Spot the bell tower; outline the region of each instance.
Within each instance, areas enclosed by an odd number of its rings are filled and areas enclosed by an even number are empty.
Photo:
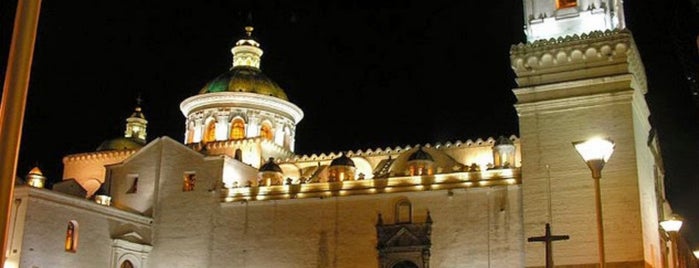
[[[606,266],[643,267],[662,267],[660,236],[658,231],[659,213],[656,185],[659,164],[649,145],[653,138],[649,120],[650,112],[645,101],[646,85],[645,70],[632,34],[624,25],[622,0],[524,0],[525,30],[528,43],[513,45],[510,50],[511,66],[516,76],[517,87],[512,90],[518,100],[515,106],[519,119],[522,161],[522,193],[524,237],[537,236],[548,223],[554,232],[569,234],[571,239],[556,244],[553,257],[558,265],[566,265],[598,267],[603,261]],[[594,137],[612,138],[616,144],[615,152],[606,164],[600,180],[602,228],[597,228],[595,186],[590,171],[571,143]],[[525,243],[525,267],[541,267],[547,262],[541,243]],[[598,233],[603,228],[603,238],[599,240]]]
[[[523,7],[524,7],[525,31],[528,43],[538,40],[585,34],[594,31],[601,31],[619,29],[623,29],[625,26],[623,12],[623,4],[622,0],[524,0]]]

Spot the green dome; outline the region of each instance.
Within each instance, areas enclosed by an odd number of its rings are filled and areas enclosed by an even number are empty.
[[[247,92],[276,97],[284,100],[288,100],[287,96],[283,90],[283,89],[261,72],[258,68],[246,66],[237,66],[232,68],[227,72],[220,75],[204,86],[199,93],[202,94],[220,92]]]
[[[146,144],[140,140],[133,138],[129,138],[121,137],[113,139],[103,142],[97,149],[97,151],[121,150],[133,150],[142,148]]]

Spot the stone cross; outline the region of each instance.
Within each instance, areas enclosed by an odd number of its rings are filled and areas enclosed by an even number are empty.
[[[566,235],[551,235],[550,224],[546,222],[545,231],[545,235],[536,237],[530,237],[526,240],[529,242],[544,242],[546,249],[546,268],[553,268],[552,244],[554,241],[563,240],[568,240],[570,236]]]

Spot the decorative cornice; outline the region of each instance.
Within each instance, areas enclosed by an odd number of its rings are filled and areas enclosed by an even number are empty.
[[[627,57],[626,53],[631,45],[633,39],[631,33],[627,30],[608,30],[606,31],[597,31],[586,34],[561,37],[557,39],[539,40],[532,43],[512,45],[510,50],[511,66],[515,72],[529,72],[545,66],[548,67],[576,62],[606,60],[611,57]]]
[[[68,155],[63,158],[63,163],[74,161],[99,160],[119,158],[125,158],[133,154],[139,150],[112,150],[110,151],[91,152]]]
[[[423,145],[417,144],[413,146],[411,145],[381,148],[369,149],[364,150],[335,152],[306,155],[296,155],[290,158],[284,159],[278,162],[284,163],[304,161],[318,161],[331,160],[338,157],[343,154],[349,157],[378,156],[398,154],[418,146],[430,148],[441,149],[468,147],[475,147],[487,145],[491,146],[495,144],[496,138],[490,137],[484,140],[479,138],[474,141],[469,139],[464,142],[460,140],[453,142],[447,142],[443,144],[438,142],[434,146],[428,143]],[[517,141],[519,138],[512,134],[509,138],[513,141]]]
[[[425,176],[399,176],[395,177],[348,181],[300,184],[233,188],[224,188],[221,192],[221,202],[233,205],[248,201],[320,198],[324,198],[389,193],[412,192],[466,188],[515,185],[521,183],[521,172],[519,168],[470,172],[463,172]]]
[[[626,91],[620,91],[612,93],[602,93],[593,95],[579,96],[561,99],[555,99],[531,103],[515,104],[519,116],[525,116],[535,114],[546,114],[556,112],[584,109],[621,103],[631,103],[633,96],[633,92],[631,89]]]
[[[197,95],[187,98],[180,105],[180,109],[186,118],[193,111],[207,108],[211,108],[235,106],[259,109],[286,116],[292,119],[297,125],[304,116],[303,111],[297,106],[290,102],[274,97],[254,93],[244,92],[216,92]]]

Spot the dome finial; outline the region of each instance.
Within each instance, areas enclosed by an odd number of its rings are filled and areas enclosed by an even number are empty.
[[[135,111],[137,112],[141,112],[141,107],[143,100],[141,96],[141,93],[139,92],[136,98],[136,104]]]
[[[252,37],[252,33],[254,29],[254,27],[252,26],[245,26],[244,28],[246,32],[247,37]]]
[[[142,100],[141,92],[139,92],[136,98],[136,102],[137,106],[139,106],[140,107],[142,103],[143,99]]]
[[[244,29],[246,32],[247,37],[252,37],[252,33],[254,29],[252,19],[252,12],[248,12],[246,24],[248,25],[244,27]]]

